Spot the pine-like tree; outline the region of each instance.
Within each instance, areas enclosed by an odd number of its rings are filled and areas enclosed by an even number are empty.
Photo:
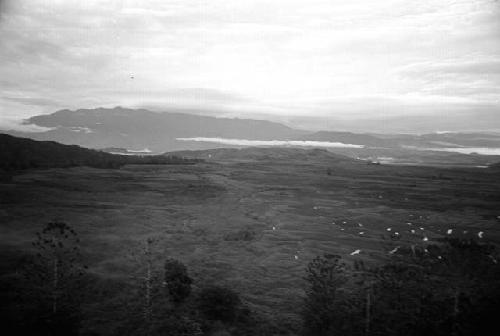
[[[41,326],[40,334],[65,335],[78,333],[80,317],[80,307],[82,296],[83,276],[86,268],[83,264],[79,245],[80,241],[76,232],[68,225],[61,221],[55,220],[47,224],[42,231],[37,233],[37,239],[32,243],[37,252],[31,264],[27,267],[25,273],[32,292],[31,300],[36,303],[37,325]]]

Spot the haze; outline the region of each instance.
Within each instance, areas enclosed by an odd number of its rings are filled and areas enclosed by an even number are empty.
[[[123,106],[148,108],[159,111],[187,111],[218,116],[255,118],[281,121],[298,128],[407,131],[450,130],[477,130],[500,131],[500,5],[498,1],[408,1],[402,0],[380,1],[319,1],[315,0],[211,1],[17,1],[0,1],[0,128],[15,128],[21,119],[62,109]]]

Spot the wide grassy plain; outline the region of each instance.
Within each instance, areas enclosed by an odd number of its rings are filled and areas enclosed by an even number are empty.
[[[326,253],[340,254],[348,261],[359,259],[378,261],[395,247],[403,244],[424,245],[446,235],[448,229],[453,229],[452,236],[477,236],[480,231],[484,232],[482,240],[494,243],[500,242],[500,174],[490,169],[472,168],[441,168],[373,165],[320,151],[285,151],[283,155],[271,150],[266,155],[230,157],[204,154],[207,161],[194,165],[129,165],[119,169],[96,169],[87,167],[29,170],[0,180],[0,221],[2,273],[4,277],[16,271],[22,257],[32,252],[31,242],[46,223],[56,218],[64,220],[78,232],[82,243],[82,252],[90,274],[103,283],[132,283],[143,267],[136,259],[145,240],[154,236],[154,253],[159,270],[164,259],[171,256],[186,264],[196,287],[208,284],[223,284],[236,290],[250,309],[267,318],[281,330],[293,334],[300,326],[299,312],[304,294],[304,268],[315,255]],[[99,297],[98,310],[93,302],[86,305],[86,330],[102,334],[115,332],[112,315],[123,305],[119,289],[110,290]],[[359,254],[349,255],[359,249]]]

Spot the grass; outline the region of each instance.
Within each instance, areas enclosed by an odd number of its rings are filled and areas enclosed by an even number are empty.
[[[0,184],[0,222],[2,269],[4,273],[13,272],[20,257],[30,253],[30,243],[45,224],[55,218],[62,218],[79,233],[83,244],[82,251],[93,277],[113,288],[132,283],[131,276],[141,268],[133,259],[146,237],[156,237],[155,252],[158,267],[168,257],[176,258],[186,264],[198,287],[202,284],[224,284],[236,290],[251,309],[285,325],[291,331],[299,324],[298,311],[303,295],[305,266],[316,255],[326,253],[340,254],[348,260],[359,258],[376,261],[386,255],[388,249],[400,244],[424,244],[422,238],[426,236],[431,240],[443,236],[448,228],[454,228],[454,234],[476,235],[480,230],[485,232],[485,240],[497,243],[500,239],[499,221],[500,211],[500,176],[485,169],[443,169],[439,168],[375,166],[357,162],[306,162],[287,159],[283,161],[212,162],[193,165],[132,165],[113,170],[82,168],[31,170]],[[104,296],[100,305],[104,307],[118,305],[120,291],[116,289]],[[94,320],[106,330],[106,319],[94,316]],[[390,240],[388,236],[396,231],[400,234],[400,241]],[[356,249],[361,249],[361,255],[349,256]]]

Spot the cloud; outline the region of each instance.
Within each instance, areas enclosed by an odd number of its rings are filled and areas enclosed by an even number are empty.
[[[450,0],[409,2],[405,0],[353,1],[327,0],[241,0],[237,1],[165,0],[138,1],[8,0],[2,3],[0,18],[0,79],[4,98],[0,100],[1,118],[15,114],[22,118],[28,115],[51,112],[51,108],[81,108],[101,106],[143,106],[208,110],[225,115],[253,116],[259,114],[274,119],[289,116],[328,116],[333,119],[382,117],[386,115],[436,114],[441,110],[473,113],[477,106],[500,106],[500,3],[488,0]]]
[[[2,97],[2,99],[27,105],[42,106],[57,106],[59,103],[53,100],[45,98],[31,97]]]
[[[192,138],[176,138],[176,140],[181,141],[209,142],[214,143],[218,143],[227,145],[246,146],[274,146],[311,147],[339,148],[362,148],[365,146],[361,145],[348,144],[337,142],[315,141],[270,140],[255,140],[237,139],[217,138],[195,137]]]
[[[9,118],[0,118],[0,130],[18,131],[25,132],[33,133],[44,132],[52,130],[54,128],[49,128],[32,124],[24,123],[22,120]]]

